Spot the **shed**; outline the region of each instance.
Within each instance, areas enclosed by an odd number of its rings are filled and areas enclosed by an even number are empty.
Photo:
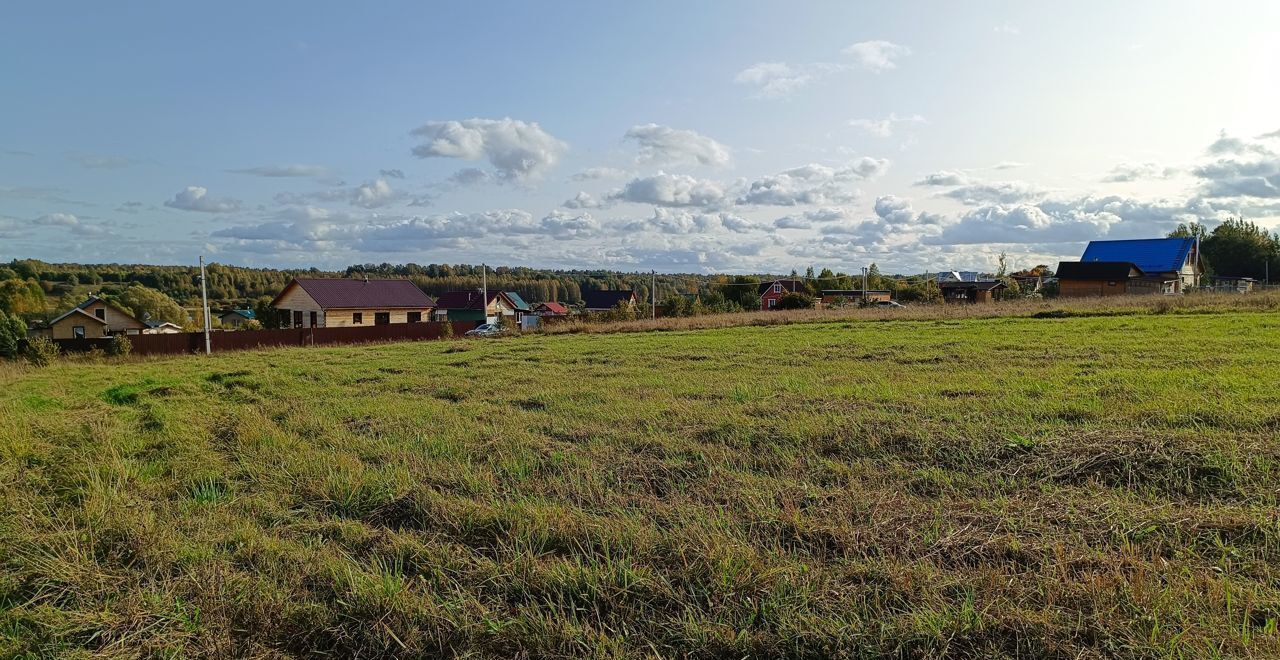
[[[625,303],[633,306],[638,302],[634,290],[608,290],[606,291],[586,291],[582,293],[586,312],[601,312],[611,310],[620,303]]]
[[[887,290],[821,290],[821,302],[825,307],[836,303],[842,299],[847,303],[854,304],[860,304],[884,301],[890,301],[892,297],[891,291]]]
[[[1092,262],[1062,262],[1058,264],[1057,275],[1061,297],[1092,297],[1134,294],[1159,294],[1167,288],[1164,281],[1158,278],[1149,277],[1141,268],[1130,262],[1110,261],[1094,261]]]
[[[1007,288],[1003,281],[997,280],[980,280],[978,281],[944,281],[939,283],[944,302],[955,304],[992,303],[996,298],[998,292]]]

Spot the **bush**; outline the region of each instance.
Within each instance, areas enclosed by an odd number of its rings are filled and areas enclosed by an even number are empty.
[[[454,337],[454,329],[451,321],[445,320],[441,328],[441,339],[450,339]]]
[[[132,350],[132,341],[124,334],[115,334],[112,337],[107,349],[107,354],[116,357],[124,357],[129,355]]]
[[[60,356],[61,352],[59,346],[48,337],[37,337],[28,341],[25,354],[28,361],[34,365],[40,367],[47,366]]]
[[[26,325],[19,316],[6,314],[3,310],[0,310],[0,356],[11,358],[16,358],[26,337]]]
[[[785,294],[779,301],[778,308],[787,310],[794,309],[808,309],[814,307],[814,298],[807,294],[794,292]]]

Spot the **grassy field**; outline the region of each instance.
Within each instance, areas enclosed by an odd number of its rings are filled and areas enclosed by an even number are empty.
[[[1280,313],[1254,310],[1190,315],[1175,310],[1149,315],[844,321],[628,334],[560,334],[509,339],[281,350],[107,364],[75,363],[0,371],[0,656],[293,657],[495,656],[566,657],[936,657],[1278,657],[1280,605]]]

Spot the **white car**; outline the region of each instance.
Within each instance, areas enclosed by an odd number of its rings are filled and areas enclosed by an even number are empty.
[[[493,336],[501,334],[502,330],[499,326],[495,324],[486,323],[464,333],[467,336]]]
[[[883,300],[876,303],[875,302],[875,306],[885,308],[901,308],[905,306],[895,301],[889,300]]]

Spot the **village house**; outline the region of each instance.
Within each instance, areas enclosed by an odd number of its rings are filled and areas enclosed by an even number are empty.
[[[1044,278],[1042,275],[1026,274],[1014,274],[1009,277],[1018,285],[1019,291],[1023,294],[1039,293],[1043,288]]]
[[[1200,286],[1200,278],[1203,271],[1198,252],[1198,240],[1192,237],[1175,237],[1169,238],[1090,241],[1079,262],[1099,262],[1129,263],[1141,271],[1144,278],[1162,282],[1162,293],[1177,294]]]
[[[147,329],[143,331],[143,334],[174,334],[183,332],[183,328],[177,324],[166,321],[146,321]]]
[[[891,292],[887,290],[821,290],[821,305],[827,307],[838,304],[859,305],[891,300]]]
[[[1000,292],[1007,288],[1003,281],[995,280],[962,281],[949,280],[940,282],[939,286],[945,303],[958,304],[990,303],[995,301]]]
[[[271,306],[280,310],[283,325],[287,327],[357,327],[375,325],[414,323],[428,320],[436,302],[408,279],[370,279],[296,278],[290,282],[272,302]]]
[[[633,307],[637,304],[637,298],[633,290],[611,290],[609,291],[586,291],[582,293],[584,301],[584,309],[588,312],[603,312],[612,310],[621,302]]]
[[[138,335],[145,331],[149,326],[123,309],[97,296],[90,296],[87,300],[49,322],[49,336],[54,339],[103,338],[118,334]]]
[[[1094,262],[1061,262],[1058,266],[1059,295],[1064,298],[1083,297],[1094,297],[1118,295],[1140,295],[1161,294],[1166,288],[1166,284],[1162,279],[1147,277],[1141,268],[1129,262],[1092,261]]]
[[[545,319],[550,318],[567,317],[570,313],[569,309],[565,304],[558,302],[553,301],[539,303],[533,307],[533,313]]]
[[[495,290],[488,291],[487,304],[482,305],[483,294],[479,291],[463,291],[448,291],[437,298],[434,319],[440,321],[475,321],[487,323],[496,322],[499,317],[518,323],[522,321],[524,314],[530,311],[527,305],[517,295],[513,301],[514,293]]]
[[[758,287],[758,294],[761,311],[777,309],[781,298],[790,293],[799,293],[808,294],[808,289],[803,281],[791,279],[780,279],[761,283]]]
[[[253,309],[234,309],[225,311],[218,316],[219,323],[224,327],[233,328],[237,329],[249,322],[256,319],[256,315]]]

